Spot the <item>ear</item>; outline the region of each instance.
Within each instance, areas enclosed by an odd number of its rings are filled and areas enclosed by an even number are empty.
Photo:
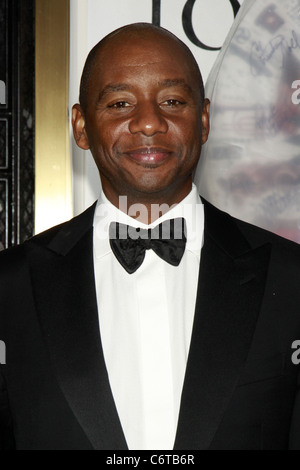
[[[75,139],[77,145],[82,149],[87,150],[90,148],[87,135],[86,133],[85,124],[85,120],[83,112],[81,107],[79,104],[75,104],[72,109],[72,123],[74,139]]]
[[[202,114],[202,145],[205,144],[208,139],[208,137],[210,129],[210,103],[209,99],[205,99]]]

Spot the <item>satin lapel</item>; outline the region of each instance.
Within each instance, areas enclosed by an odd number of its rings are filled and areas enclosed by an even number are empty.
[[[90,222],[87,230],[83,224],[84,220],[79,218],[63,229],[47,247],[35,246],[31,251],[31,275],[38,314],[53,366],[61,388],[70,407],[95,449],[127,449],[126,444],[113,399],[106,370],[100,338],[93,266],[93,229]]]
[[[211,218],[211,211],[206,208],[206,218],[205,241],[201,256],[201,262],[194,324],[191,344],[182,398],[175,449],[208,449],[232,395],[246,359],[254,332],[264,292],[270,254],[269,244],[252,250],[240,233],[237,227],[228,219],[221,220],[216,214]],[[227,240],[222,239],[222,233],[228,234]]]

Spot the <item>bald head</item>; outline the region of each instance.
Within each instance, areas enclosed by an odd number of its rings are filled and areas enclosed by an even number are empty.
[[[90,52],[88,56],[83,70],[80,87],[80,104],[84,113],[87,109],[89,104],[89,92],[93,76],[95,72],[99,73],[99,63],[101,72],[101,59],[105,51],[112,49],[115,46],[145,41],[150,41],[154,43],[159,47],[163,47],[163,44],[171,45],[175,55],[178,50],[184,53],[185,59],[189,64],[190,70],[195,82],[195,86],[198,88],[201,102],[202,104],[204,100],[204,90],[202,77],[197,63],[189,48],[179,39],[172,33],[162,28],[149,23],[136,23],[119,28],[102,39]]]

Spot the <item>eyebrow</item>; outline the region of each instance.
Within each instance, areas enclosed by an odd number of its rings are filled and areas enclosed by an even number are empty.
[[[106,86],[104,88],[100,93],[98,98],[98,102],[100,102],[103,98],[104,97],[109,94],[112,93],[120,91],[128,91],[132,89],[132,86],[127,84],[118,83],[116,84],[109,84]]]
[[[162,81],[157,84],[163,88],[179,87],[185,89],[188,93],[192,93],[192,89],[187,83],[185,80],[186,79],[166,79]]]
[[[131,91],[134,87],[128,84],[122,83],[118,83],[114,84],[109,84],[105,86],[103,90],[99,93],[98,102],[98,103],[107,95],[115,92],[122,91]],[[190,95],[192,92],[192,88],[188,85],[184,79],[165,79],[159,82],[158,81],[158,86],[162,88],[164,88],[179,87],[185,89]]]

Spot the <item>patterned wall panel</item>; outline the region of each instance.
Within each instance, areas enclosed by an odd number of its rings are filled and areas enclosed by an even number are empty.
[[[19,206],[20,214],[19,218],[20,238],[20,243],[33,235],[34,229],[34,102],[35,82],[34,84],[35,70],[34,37],[34,1],[30,0],[23,0],[20,10],[20,43],[22,44],[20,58],[20,113],[19,117],[20,123],[19,133],[20,139],[20,197]]]
[[[8,196],[7,192],[7,181],[3,180],[0,180],[0,234],[2,234],[0,241],[0,250],[4,248],[7,244],[8,242],[7,237],[8,233],[7,226]]]
[[[1,0],[0,3],[0,56],[1,60],[0,75],[0,80],[6,82],[7,66],[7,58],[6,54],[7,48],[7,22],[6,24],[7,12],[6,1]]]
[[[8,165],[8,125],[7,120],[0,120],[0,169],[6,169]]]
[[[0,104],[0,249],[21,243],[33,235],[34,207],[34,78],[35,74],[34,59],[34,0],[0,0],[0,103],[4,102],[1,93],[1,85],[5,84],[5,104]]]

